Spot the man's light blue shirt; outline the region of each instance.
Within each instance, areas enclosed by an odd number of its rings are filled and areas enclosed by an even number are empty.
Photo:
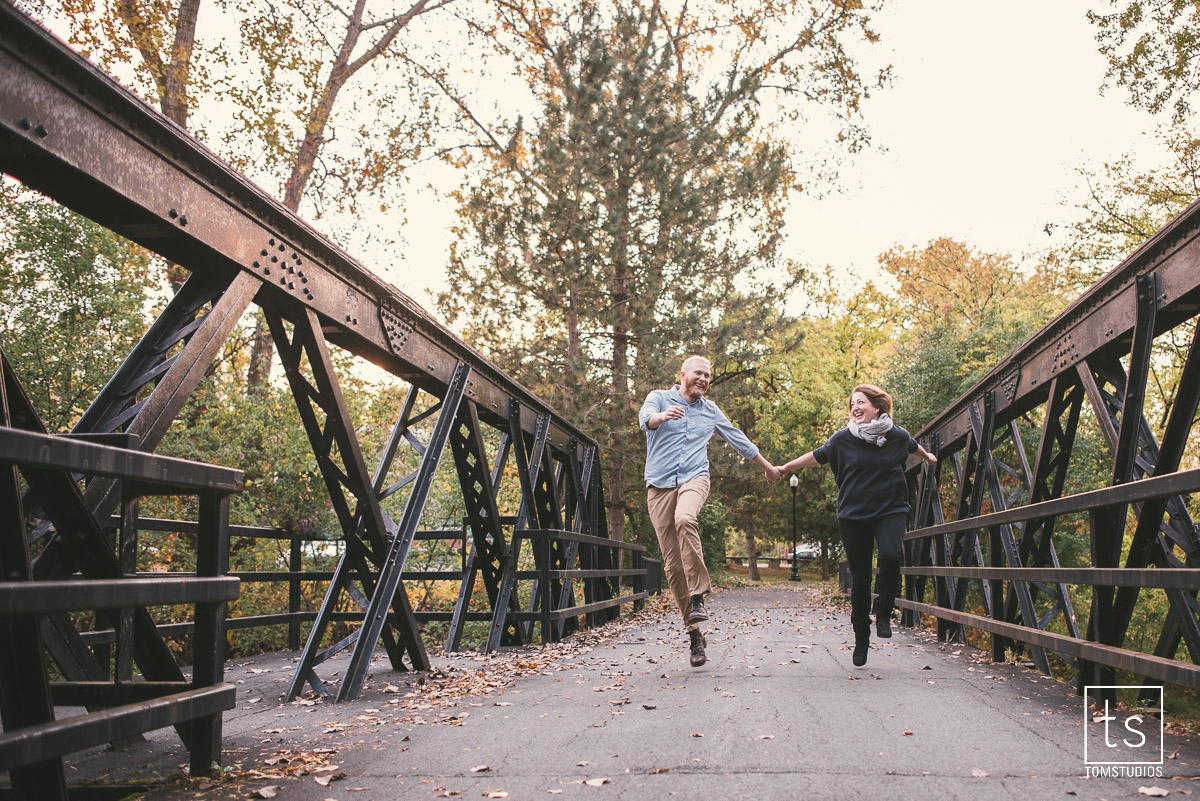
[[[715,403],[703,397],[689,404],[680,393],[681,388],[677,385],[667,390],[655,390],[648,395],[639,413],[639,424],[647,438],[647,452],[645,474],[646,485],[664,489],[680,486],[697,477],[709,473],[707,445],[714,432],[726,441],[745,459],[754,459],[760,450],[737,428],[733,425]],[[683,419],[666,421],[656,429],[647,428],[651,415],[664,411],[674,404],[686,408]]]

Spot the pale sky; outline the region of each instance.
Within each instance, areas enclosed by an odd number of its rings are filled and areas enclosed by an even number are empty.
[[[1085,15],[1089,6],[1104,11],[1103,0],[1011,0],[1002,4],[953,0],[894,0],[875,20],[883,42],[864,51],[872,62],[893,64],[894,85],[873,95],[863,108],[875,147],[846,161],[841,170],[841,191],[821,198],[799,197],[793,200],[786,230],[786,254],[812,266],[832,265],[848,282],[879,277],[877,256],[895,245],[920,246],[939,236],[953,236],[979,249],[1022,256],[1043,250],[1054,241],[1044,230],[1047,223],[1061,223],[1078,215],[1073,206],[1082,199],[1078,169],[1098,172],[1104,163],[1132,151],[1148,166],[1161,158],[1150,115],[1127,105],[1124,91],[1115,87],[1100,95],[1106,64]],[[403,261],[385,276],[424,305],[431,307],[430,292],[445,289],[444,268],[451,206],[425,197],[415,197],[408,210],[411,232]]]
[[[885,56],[894,66],[894,86],[873,96],[864,110],[876,144],[888,150],[860,155],[842,171],[845,187],[841,195],[793,203],[787,241],[797,257],[816,264],[833,264],[862,279],[878,273],[877,256],[894,245],[919,246],[939,236],[951,236],[984,250],[1020,255],[1044,249],[1051,241],[1044,226],[1074,218],[1073,205],[1080,200],[1078,167],[1094,172],[1129,151],[1151,163],[1162,157],[1151,134],[1155,121],[1145,112],[1128,107],[1124,90],[1112,88],[1100,96],[1106,66],[1085,13],[1089,6],[1102,10],[1105,0],[1009,0],[1003,3],[964,2],[960,0],[903,0],[889,4],[877,20]]]

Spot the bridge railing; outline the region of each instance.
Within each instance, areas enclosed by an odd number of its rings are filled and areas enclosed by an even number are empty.
[[[189,747],[192,774],[205,775],[221,760],[222,713],[235,705],[236,687],[224,682],[226,604],[239,596],[239,582],[226,574],[229,495],[242,489],[241,471],[143,453],[106,444],[110,439],[58,436],[10,427],[11,421],[29,416],[26,400],[2,356],[4,371],[0,384],[0,556],[6,581],[0,582],[0,680],[7,689],[1,696],[0,771],[9,771],[14,797],[66,801],[68,795],[62,756],[172,725]],[[186,576],[140,576],[132,573],[140,498],[158,495],[194,497],[198,500],[197,572]],[[76,665],[85,678],[51,681],[42,649],[49,648],[47,632],[71,626],[68,613],[92,612],[112,622],[116,653],[101,664],[85,649],[55,656]],[[46,570],[42,561],[28,559],[19,475],[59,531],[70,561],[89,564],[90,576],[81,579]],[[190,681],[176,666],[164,643],[155,634],[146,607],[188,605],[194,609],[196,656]],[[87,529],[98,533],[99,523],[86,509],[74,480],[79,475],[118,481],[123,521],[113,544],[95,546],[100,537],[84,537]],[[57,719],[55,707],[86,707],[87,713]],[[61,500],[56,506],[45,502],[52,496]]]
[[[645,557],[645,546],[567,531],[549,530],[525,530],[520,535],[534,543],[535,552],[530,556],[536,568],[517,570],[515,580],[533,583],[521,596],[528,600],[527,611],[510,610],[505,620],[519,622],[528,630],[531,623],[541,623],[543,642],[559,640],[566,620],[584,615],[588,626],[601,625],[624,603],[640,609],[648,595],[659,592],[655,560]],[[287,649],[299,650],[302,640],[302,624],[315,622],[323,587],[335,578],[333,569],[314,569],[313,559],[305,557],[305,545],[341,546],[340,541],[283,528],[229,525],[229,538],[280,540],[287,545],[287,570],[231,570],[227,575],[246,584],[287,584],[287,607],[248,616],[232,614],[224,619],[227,632],[287,625]],[[455,568],[404,570],[400,577],[406,581],[444,581],[458,587],[468,573],[469,533],[465,528],[416,531],[415,541],[455,541],[459,565]],[[492,611],[416,608],[412,615],[417,622],[451,622],[457,617],[465,621],[492,622]],[[197,534],[199,525],[195,521],[143,518],[138,520],[139,531]],[[111,627],[82,632],[82,640],[104,659],[108,647],[117,641],[117,632]],[[575,543],[578,568],[555,568],[556,560],[547,555],[547,548],[560,549],[567,543]],[[158,635],[165,638],[192,635],[196,623],[184,621],[157,624]],[[361,623],[361,611],[331,611],[329,620],[349,624]],[[585,603],[575,604],[574,593],[564,598],[560,587],[578,581]],[[183,571],[168,573],[141,573],[144,578],[169,576],[182,579],[196,574]],[[631,567],[620,569],[615,555],[620,550],[630,554]],[[315,585],[317,589],[305,592],[303,584]],[[559,588],[547,603],[550,588]],[[114,527],[120,524],[120,517],[110,519]],[[514,519],[506,516],[501,521],[511,524]],[[325,561],[337,561],[338,552]],[[628,593],[620,588],[628,583]]]
[[[1137,591],[1153,588],[1195,592],[1200,589],[1200,568],[1005,567],[1003,548],[991,548],[988,555],[992,566],[957,566],[911,565],[901,569],[909,578],[909,598],[896,600],[896,605],[915,614],[933,616],[943,621],[992,634],[994,658],[1002,658],[1007,645],[1014,641],[1051,651],[1080,669],[1080,683],[1101,683],[1105,670],[1122,670],[1151,679],[1200,690],[1200,665],[1128,649],[1104,642],[1112,621],[1101,619],[1092,624],[1088,640],[1004,620],[1005,590],[1020,585],[1089,585],[1095,594],[1112,596],[1115,588]],[[1005,525],[1035,526],[1039,522],[1069,514],[1088,513],[1093,541],[1105,515],[1124,520],[1127,506],[1200,491],[1200,468],[1113,486],[910,531],[904,538],[911,554],[922,540],[940,540],[942,548],[949,548],[949,536],[994,531]],[[967,581],[980,581],[982,593],[988,596],[993,616],[973,614],[945,604],[953,594],[950,584],[964,587]],[[913,588],[923,578],[933,578],[933,588]],[[935,603],[916,599],[932,593]]]

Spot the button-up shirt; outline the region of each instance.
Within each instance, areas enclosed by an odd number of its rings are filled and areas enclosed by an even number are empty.
[[[677,385],[667,390],[655,390],[648,395],[639,413],[639,424],[647,438],[647,453],[644,477],[647,486],[670,488],[680,486],[700,475],[706,475],[709,471],[707,445],[714,432],[726,441],[745,459],[754,459],[760,450],[737,428],[733,425],[715,403],[703,397],[689,403],[680,395],[680,387]],[[663,411],[673,405],[685,407],[685,415],[681,419],[664,421],[656,430],[648,427],[649,417]]]

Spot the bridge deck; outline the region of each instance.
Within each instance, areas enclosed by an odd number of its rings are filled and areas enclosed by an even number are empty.
[[[993,665],[972,649],[939,643],[929,634],[898,628],[890,641],[875,641],[866,667],[851,666],[851,633],[847,614],[826,609],[804,584],[724,591],[711,600],[707,666],[689,668],[679,624],[659,608],[548,648],[453,658],[434,656],[432,674],[396,674],[380,656],[359,700],[347,703],[279,704],[292,670],[292,653],[230,662],[226,681],[239,683],[238,708],[225,717],[226,764],[240,780],[202,785],[205,798],[244,798],[272,784],[287,801],[479,798],[501,790],[510,798],[666,798],[672,790],[679,799],[766,798],[1016,799],[1137,797],[1140,786],[1194,792],[1200,775],[1200,741],[1167,732],[1163,778],[1084,778],[1084,703],[1068,686],[1016,665]],[[175,773],[186,757],[169,730],[126,750],[78,755],[73,776],[117,778]],[[147,800],[195,798],[196,784],[152,790]],[[336,680],[342,667],[333,660],[324,670]],[[345,773],[325,787],[316,780]],[[596,788],[582,782],[608,779]],[[262,774],[236,773],[239,766]]]

